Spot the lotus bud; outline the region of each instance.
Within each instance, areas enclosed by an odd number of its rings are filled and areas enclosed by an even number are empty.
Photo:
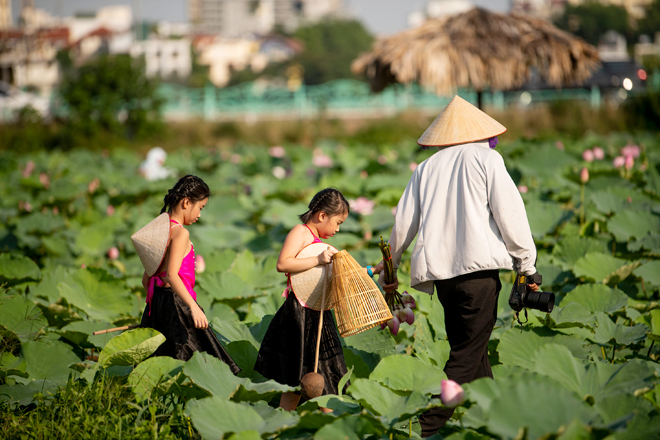
[[[106,209],[106,213],[109,217],[110,216],[114,215],[115,211],[115,209],[113,205],[108,205],[108,207]]]
[[[631,155],[626,155],[624,165],[626,170],[630,170],[633,167],[634,163],[634,157]]]
[[[388,323],[381,323],[380,325],[380,329],[383,330],[388,326]]]
[[[566,150],[565,149],[564,143],[560,141],[556,141],[555,145],[558,150],[562,151]]]
[[[39,180],[42,185],[45,189],[49,189],[50,185],[50,183],[48,175],[42,172],[42,173],[39,174]]]
[[[397,311],[397,315],[396,315],[400,323],[402,323],[406,322],[407,318],[407,313],[405,309],[406,308],[402,308]]]
[[[195,255],[195,272],[198,273],[202,273],[205,271],[206,267],[204,258],[200,255]]]
[[[582,158],[587,162],[593,162],[595,158],[595,155],[593,151],[589,149],[587,150],[585,150],[582,154]]]
[[[29,160],[26,164],[26,165],[22,173],[22,177],[26,178],[30,177],[31,173],[34,171],[35,167],[35,163],[31,160]]]
[[[416,302],[414,298],[409,294],[405,290],[404,292],[401,296],[402,301],[404,304],[404,306],[414,309],[416,308]]]
[[[587,183],[589,179],[589,172],[587,168],[585,167],[583,167],[580,173],[580,181],[583,183]]]
[[[406,321],[408,325],[412,325],[413,324],[415,320],[415,316],[413,311],[411,308],[407,307],[405,307],[404,310],[406,313]]]
[[[117,247],[113,247],[108,250],[107,255],[111,260],[116,260],[119,256],[119,251]]]
[[[613,160],[613,164],[614,168],[618,169],[622,167],[625,163],[625,158],[622,156],[618,156]]]
[[[593,150],[594,158],[597,160],[603,160],[604,158],[604,151],[601,147],[597,146],[594,146],[592,152]]]
[[[452,380],[442,380],[441,385],[441,400],[444,405],[449,408],[454,408],[460,405],[465,402],[466,398],[464,391],[459,384]]]
[[[395,316],[387,323],[389,329],[392,334],[392,335],[396,336],[398,333],[400,325],[400,323],[399,319]]]

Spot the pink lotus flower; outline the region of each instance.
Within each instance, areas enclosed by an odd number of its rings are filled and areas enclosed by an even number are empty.
[[[271,157],[276,158],[281,158],[285,156],[286,155],[286,151],[284,147],[277,145],[279,146],[273,146],[268,149],[268,152]]]
[[[32,210],[32,206],[29,202],[25,202],[21,200],[20,202],[19,200],[19,210],[23,210],[27,212],[31,212]]]
[[[195,272],[200,274],[204,272],[206,269],[205,261],[203,257],[201,255],[197,254],[196,256],[195,254],[195,263],[194,261],[195,267]]]
[[[409,168],[411,172],[414,172],[416,169],[418,165],[416,162],[410,162],[409,164]]]
[[[323,153],[317,154],[315,152],[315,154],[312,159],[312,164],[317,167],[320,168],[331,168],[333,165],[333,160],[327,155]]]
[[[593,151],[588,149],[589,150],[585,150],[582,154],[582,158],[587,162],[593,162],[593,161],[595,158],[594,152]]]
[[[621,154],[624,156],[631,156],[634,158],[638,158],[640,155],[641,150],[639,146],[630,144],[628,145],[627,145],[621,149]]]
[[[42,173],[39,174],[39,180],[45,189],[49,189],[50,185],[50,183],[48,175],[42,172]]]
[[[580,173],[580,181],[583,183],[587,183],[589,179],[589,172],[587,168],[585,167],[583,167]]]
[[[395,206],[391,208],[392,215],[395,216],[396,216],[397,211],[397,207]]]
[[[107,252],[107,256],[112,260],[116,260],[119,256],[119,251],[117,247],[111,247]]]
[[[528,192],[528,187],[524,185],[519,185],[518,188],[519,192],[524,194]]]
[[[369,175],[367,171],[366,170],[362,170],[361,172],[360,170],[360,176],[362,179],[366,179]]]
[[[556,141],[555,145],[557,149],[561,150],[559,151],[564,151],[565,149],[564,143],[560,141]]]
[[[374,207],[376,203],[364,197],[358,197],[357,199],[349,201],[350,208],[355,212],[362,215],[371,215]]]
[[[398,334],[400,323],[399,319],[395,316],[391,319],[391,320],[387,322],[388,327],[391,333],[395,336]]]
[[[378,163],[382,165],[385,165],[388,161],[387,157],[383,155],[379,155],[377,159]]]
[[[613,160],[613,164],[614,168],[618,169],[625,165],[625,158],[622,156],[618,156]]]
[[[114,215],[115,211],[115,209],[113,205],[108,205],[108,207],[106,209],[106,213],[109,217],[110,216]]]
[[[604,158],[604,151],[602,148],[598,146],[594,146],[592,151],[596,160],[603,160]]]
[[[23,178],[27,178],[31,175],[35,168],[35,163],[31,160],[29,160],[26,164],[25,168],[22,172],[22,176]]]
[[[626,170],[630,170],[634,165],[634,159],[632,155],[626,155],[624,165]]]
[[[59,208],[56,206],[55,205],[52,209],[53,215],[58,215],[59,213]]]
[[[286,170],[283,167],[279,166],[274,166],[271,171],[274,177],[275,177],[280,180],[285,178],[287,173],[286,174]]]
[[[100,185],[100,179],[98,178],[94,178],[93,180],[89,182],[88,187],[88,191],[91,195],[92,194],[97,190]]]
[[[454,408],[464,403],[466,399],[465,392],[459,384],[452,380],[442,380],[441,385],[441,400],[444,405],[449,408]]]

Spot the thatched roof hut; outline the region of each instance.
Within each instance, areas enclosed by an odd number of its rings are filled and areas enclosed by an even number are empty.
[[[559,29],[547,21],[516,13],[508,15],[475,8],[466,12],[441,19],[431,19],[418,27],[375,42],[372,51],[362,55],[353,62],[352,69],[355,74],[364,74],[371,82],[374,91],[380,91],[393,82],[406,83],[416,82],[440,95],[454,94],[458,88],[471,88],[479,92],[486,90],[508,90],[520,87],[529,77],[531,68],[535,66],[544,80],[555,87],[577,84],[589,78],[599,64],[597,49],[581,39]]]

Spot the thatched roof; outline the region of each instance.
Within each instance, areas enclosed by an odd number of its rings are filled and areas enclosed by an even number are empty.
[[[415,82],[442,95],[455,93],[457,88],[469,87],[475,90],[506,90],[518,88],[529,78],[530,68],[535,65],[542,78],[550,84],[557,87],[579,83],[589,78],[599,63],[597,49],[580,39],[557,28],[547,21],[516,13],[509,15],[491,12],[479,8],[475,8],[464,13],[441,19],[431,19],[418,27],[375,42],[372,51],[361,55],[352,63],[353,73],[366,75],[375,91],[380,91],[392,82],[407,83]]]

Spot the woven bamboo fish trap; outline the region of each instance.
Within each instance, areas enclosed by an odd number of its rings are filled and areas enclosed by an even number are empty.
[[[392,319],[392,315],[378,287],[351,255],[346,251],[340,251],[333,256],[332,287],[332,299],[339,333],[342,337],[351,336],[386,322]]]

